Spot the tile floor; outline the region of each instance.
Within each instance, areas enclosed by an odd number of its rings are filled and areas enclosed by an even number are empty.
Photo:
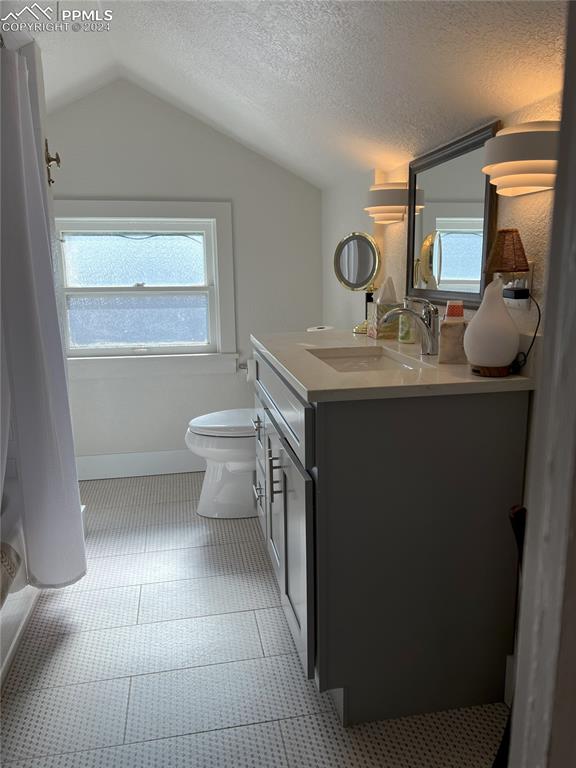
[[[501,704],[369,724],[345,730],[339,725],[328,697],[317,693],[313,684],[305,679],[280,607],[279,595],[255,520],[222,521],[200,518],[194,513],[203,477],[201,473],[83,482],[80,489],[85,505],[89,573],[79,584],[41,596],[5,684],[2,705],[2,763],[13,768],[421,768],[489,768],[508,712]]]

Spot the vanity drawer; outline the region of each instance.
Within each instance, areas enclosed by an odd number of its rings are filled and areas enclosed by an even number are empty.
[[[271,410],[283,435],[304,467],[308,469],[314,467],[314,439],[313,432],[314,408],[300,399],[266,361],[261,355],[255,352],[256,368],[256,388],[260,401]]]

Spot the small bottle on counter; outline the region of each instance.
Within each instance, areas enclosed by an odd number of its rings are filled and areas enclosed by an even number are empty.
[[[367,333],[375,313],[375,295],[373,291],[367,291],[366,294],[366,328],[365,332]]]
[[[402,343],[411,344],[415,343],[418,339],[418,333],[415,326],[415,323],[412,317],[406,314],[402,314],[399,319],[398,341]],[[406,297],[403,304],[404,308],[414,310],[413,302],[407,297]]]
[[[464,318],[463,301],[452,300],[447,302],[445,314],[440,326],[439,349],[439,355],[438,362],[448,364],[467,364],[467,359],[464,350],[463,341],[467,323]]]

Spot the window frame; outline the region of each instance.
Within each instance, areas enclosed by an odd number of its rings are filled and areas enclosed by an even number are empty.
[[[62,201],[55,201],[56,232],[59,241],[65,231],[77,232],[151,231],[155,232],[202,231],[206,238],[206,273],[207,285],[123,287],[101,286],[90,288],[68,286],[65,275],[65,256],[59,242],[54,267],[57,299],[66,357],[70,360],[92,358],[98,359],[115,357],[128,358],[179,356],[203,357],[236,353],[236,341],[231,220],[231,203],[208,203],[113,201]],[[66,298],[71,295],[118,295],[123,293],[133,295],[174,294],[183,293],[188,295],[196,293],[208,294],[209,314],[209,344],[176,344],[97,347],[70,347]]]

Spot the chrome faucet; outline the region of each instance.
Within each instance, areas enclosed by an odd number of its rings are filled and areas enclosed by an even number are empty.
[[[408,315],[414,318],[420,331],[421,347],[421,355],[438,355],[439,329],[439,312],[437,307],[426,299],[404,297],[404,307],[392,309],[383,316],[381,322],[387,323],[403,314]],[[419,314],[408,307],[409,303],[422,305],[422,312]]]

